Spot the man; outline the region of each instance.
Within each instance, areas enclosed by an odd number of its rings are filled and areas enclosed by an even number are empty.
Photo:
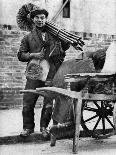
[[[56,72],[63,61],[65,56],[65,52],[69,47],[70,46],[61,41],[57,38],[56,38],[48,32],[47,31],[45,27],[45,24],[48,16],[48,12],[44,9],[36,8],[35,10],[31,11],[30,15],[30,19],[32,20],[34,27],[33,25],[33,30],[22,39],[20,47],[17,55],[19,60],[23,62],[27,62],[27,72],[28,74],[28,69],[31,61],[38,61],[46,60],[49,64],[50,67],[49,70],[46,81],[51,80],[52,80]],[[23,100],[23,112],[22,110],[23,118],[23,130],[20,135],[25,137],[29,135],[34,132],[35,123],[34,122],[34,108],[37,100],[39,96],[37,94],[29,93],[24,93]],[[44,98],[43,108],[41,113],[40,126],[40,130],[45,138],[47,136],[47,132],[46,128],[47,128],[51,118],[52,112],[52,100],[48,99],[49,98]],[[27,80],[26,84],[25,89],[35,89],[41,87],[45,87],[45,81],[36,77],[32,76],[33,77],[26,76]],[[54,54],[49,54],[52,52]]]

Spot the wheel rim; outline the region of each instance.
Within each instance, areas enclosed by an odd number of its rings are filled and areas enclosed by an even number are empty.
[[[96,138],[100,138],[102,136],[107,135],[111,132],[112,132],[114,128],[113,119],[113,105],[111,103],[104,101],[95,101],[91,102],[85,101],[83,103],[82,110],[82,114],[81,123],[82,127],[88,135]]]

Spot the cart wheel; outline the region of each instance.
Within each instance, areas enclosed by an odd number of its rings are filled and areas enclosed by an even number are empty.
[[[113,118],[115,129],[115,134],[116,132],[116,102],[114,105],[113,114]]]
[[[103,138],[111,136],[112,132],[113,131],[115,127],[114,128],[113,117],[113,106],[114,106],[112,102],[104,101],[91,101],[93,102],[88,101],[84,101],[83,103],[82,110],[82,114],[81,125],[82,127],[88,135],[93,137],[96,138]]]

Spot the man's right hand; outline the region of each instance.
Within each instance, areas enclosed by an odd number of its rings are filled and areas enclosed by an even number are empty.
[[[45,54],[44,55],[44,50],[42,50],[41,53],[31,53],[30,56],[31,59],[43,59]]]

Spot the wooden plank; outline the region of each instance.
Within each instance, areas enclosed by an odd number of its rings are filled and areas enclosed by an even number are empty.
[[[78,153],[79,143],[80,128],[81,116],[81,110],[82,104],[82,100],[81,95],[79,98],[74,100],[74,108],[75,122],[75,129],[73,141],[73,153],[76,154]]]
[[[37,93],[36,90],[32,89],[27,89],[29,90],[20,90],[20,93]]]
[[[21,90],[20,93],[32,93],[37,94],[41,96],[46,97],[53,99],[54,99],[55,96],[52,94],[51,93],[51,92],[44,91],[40,91],[36,92],[38,91],[31,89],[27,89],[29,90]]]
[[[50,94],[55,97],[55,96],[59,94],[60,95],[68,96],[69,97],[74,98],[78,98],[80,96],[80,92],[77,92],[65,89],[61,88],[53,87],[43,87],[39,88],[36,88],[36,90],[31,89],[25,90],[20,90],[20,93],[34,93],[39,94],[44,96],[44,92],[46,95],[46,93]]]
[[[94,94],[88,93],[84,93],[82,97],[84,100],[95,101],[93,100],[102,101],[116,101],[116,95],[112,95],[102,94]]]
[[[61,95],[68,96],[69,97],[78,99],[80,97],[81,93],[82,92],[78,92],[65,89],[61,88],[53,87],[43,87],[41,88],[36,88],[36,92],[38,92],[38,93],[42,91],[50,92],[51,94],[58,95],[58,94]]]

